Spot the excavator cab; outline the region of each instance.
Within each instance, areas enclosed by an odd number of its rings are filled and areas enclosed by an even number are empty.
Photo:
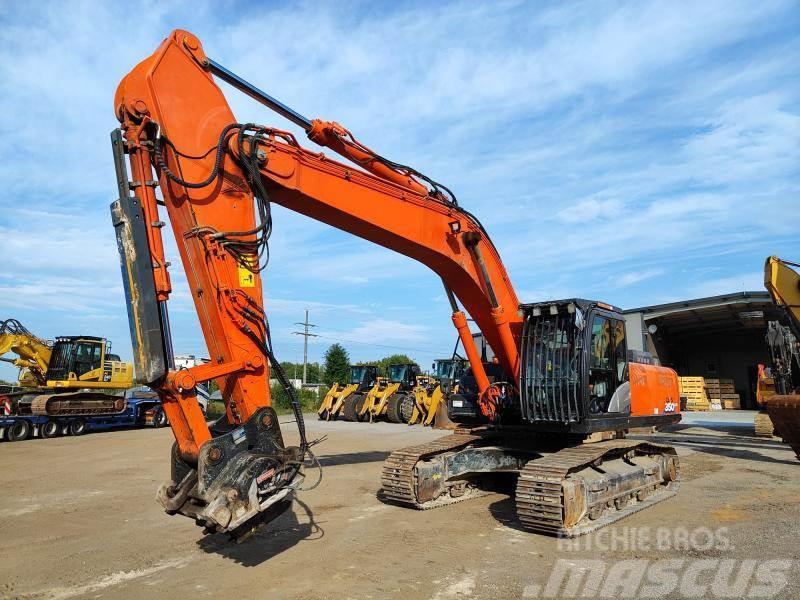
[[[132,366],[121,362],[119,356],[110,353],[111,343],[103,338],[90,336],[66,336],[56,338],[47,372],[47,387],[67,388],[88,387],[129,387],[132,382]]]
[[[521,346],[520,397],[519,406],[523,421],[537,430],[588,434],[596,431],[623,430],[632,427],[658,425],[676,422],[680,419],[677,380],[672,371],[666,368],[629,362],[624,317],[619,309],[604,303],[579,299],[520,305],[524,320]]]

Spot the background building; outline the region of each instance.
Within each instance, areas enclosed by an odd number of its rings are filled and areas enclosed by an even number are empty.
[[[625,310],[629,349],[648,351],[658,358],[662,365],[672,367],[682,376],[702,376],[708,378],[728,378],[733,380],[743,408],[756,408],[756,385],[758,364],[768,364],[768,353],[765,342],[768,321],[779,319],[779,311],[772,303],[767,292],[756,291],[730,294]]]

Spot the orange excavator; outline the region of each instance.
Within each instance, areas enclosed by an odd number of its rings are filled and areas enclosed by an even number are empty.
[[[208,57],[197,37],[178,29],[122,79],[113,102],[121,127],[111,132],[120,198],[111,207],[121,259],[137,377],[158,392],[175,436],[171,479],[160,488],[157,497],[168,513],[189,516],[209,532],[226,532],[239,540],[280,513],[304,485],[305,467],[315,463],[298,402],[293,402],[300,443],[286,447],[270,399],[270,370],[293,399],[294,392],[273,353],[261,289],[271,227],[270,203],[275,203],[424,263],[442,279],[457,331],[470,364],[456,401],[474,407],[474,419],[435,442],[394,451],[384,463],[382,479],[384,499],[415,508],[441,506],[485,493],[497,478],[515,476],[517,511],[522,524],[532,531],[571,536],[590,531],[675,494],[680,466],[674,448],[621,437],[627,428],[675,423],[680,420],[678,381],[674,370],[628,361],[623,318],[618,308],[600,302],[577,299],[521,305],[495,246],[477,218],[459,205],[450,189],[419,172],[371,151],[340,124],[304,117]],[[171,284],[163,247],[161,206],[165,206],[211,358],[210,363],[180,370],[174,369],[167,307]],[[292,133],[271,126],[237,122],[215,78],[233,86],[303,129],[310,140],[345,158],[344,163],[303,147]],[[197,382],[216,378],[225,400],[225,416],[208,426],[195,399]],[[496,363],[482,363],[465,316],[470,314],[494,352]]]

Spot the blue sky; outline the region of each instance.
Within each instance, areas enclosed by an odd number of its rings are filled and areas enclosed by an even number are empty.
[[[124,358],[131,354],[115,244],[108,209],[116,190],[108,136],[115,123],[112,98],[119,79],[177,26],[196,33],[212,57],[306,115],[339,121],[381,154],[412,165],[449,186],[490,231],[521,298],[526,301],[580,295],[630,307],[761,287],[762,259],[772,253],[798,260],[800,212],[800,8],[795,1],[614,2],[394,3],[74,2],[0,4],[0,279],[0,318],[16,317],[44,337],[81,333],[107,336]],[[330,343],[340,339],[356,360],[404,350],[425,365],[451,351],[455,336],[438,278],[419,264],[275,206],[271,260],[265,287],[277,354],[284,360],[302,359],[302,338],[291,334],[307,307],[321,337],[310,345],[311,359],[318,359]],[[204,354],[204,347],[172,243],[174,292],[171,308],[176,352]],[[230,89],[224,90],[239,120],[287,126],[280,118]],[[14,370],[0,362],[0,378],[14,378]]]

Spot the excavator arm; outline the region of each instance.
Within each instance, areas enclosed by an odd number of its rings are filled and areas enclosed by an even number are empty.
[[[800,274],[795,270],[800,264],[789,262],[775,256],[771,256],[766,259],[764,275],[764,284],[771,296],[774,304],[784,310],[791,325],[792,331],[796,337],[800,338]]]
[[[299,448],[285,448],[270,401],[270,366],[289,392],[290,388],[273,355],[262,294],[261,275],[268,254],[267,239],[271,230],[270,201],[418,260],[440,275],[453,311],[453,318],[480,390],[479,403],[487,419],[496,417],[502,382],[513,392],[519,369],[519,338],[522,328],[517,297],[495,247],[477,219],[458,206],[450,191],[415,170],[388,160],[365,147],[339,124],[304,118],[208,58],[194,35],[178,29],[122,80],[115,97],[115,109],[122,128],[111,133],[120,195],[112,207],[127,298],[137,377],[158,391],[176,438],[172,479],[158,494],[167,511],[185,513],[212,530],[240,533],[286,498],[302,478],[300,465],[309,454],[299,405],[294,404],[301,440]],[[166,208],[211,359],[209,364],[176,371],[173,365],[167,302],[172,290],[164,252],[159,204]],[[292,134],[271,127],[237,123],[213,74],[300,125],[311,139],[358,165],[342,163],[303,148]],[[217,378],[226,404],[226,417],[209,428],[195,400],[197,382]],[[490,342],[507,380],[490,383],[457,298]]]
[[[52,349],[45,341],[32,334],[18,321],[14,319],[8,319],[0,322],[0,357],[11,352],[17,355],[17,359],[0,358],[4,361],[9,362],[22,370],[20,374],[20,385],[31,385],[43,387],[47,384],[47,371],[51,356]]]

